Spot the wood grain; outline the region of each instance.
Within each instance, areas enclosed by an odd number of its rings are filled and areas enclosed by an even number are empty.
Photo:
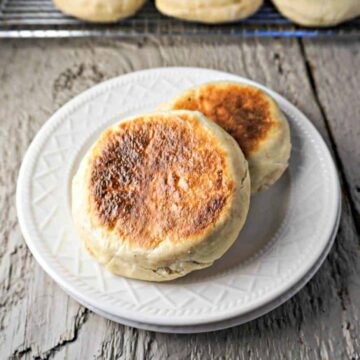
[[[94,40],[73,40],[13,41],[0,43],[0,236],[0,358],[85,359],[295,359],[360,359],[360,279],[359,235],[355,225],[359,218],[359,163],[360,145],[357,140],[360,129],[358,98],[360,74],[358,69],[360,42],[326,41],[300,41],[292,39],[257,39],[208,40],[186,38],[163,39],[150,38],[136,41]],[[262,318],[238,327],[214,333],[191,335],[172,335],[142,331],[119,325],[104,319],[83,308],[67,296],[38,266],[23,241],[17,221],[14,200],[18,169],[25,151],[36,132],[51,114],[64,103],[93,84],[121,74],[140,69],[171,65],[178,66],[200,66],[232,72],[258,81],[281,93],[306,113],[326,139],[337,161],[343,184],[343,210],[340,231],[334,247],[325,263],[311,282],[290,301]]]
[[[317,41],[305,41],[306,47],[304,53],[310,71],[313,77],[313,85],[317,101],[328,124],[328,128],[334,150],[341,161],[340,170],[344,172],[345,180],[351,195],[353,210],[353,214],[360,230],[360,173],[359,169],[360,163],[360,148],[359,144],[360,132],[360,111],[359,92],[360,70],[360,51],[359,47],[353,46],[353,42],[345,39],[342,43],[335,47],[329,46],[325,46]]]

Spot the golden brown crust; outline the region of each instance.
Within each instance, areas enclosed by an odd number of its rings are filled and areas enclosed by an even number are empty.
[[[250,180],[247,162],[235,140],[220,127],[200,113],[181,110],[157,113],[128,118],[106,130],[82,159],[72,183],[72,211],[75,225],[81,239],[91,255],[113,273],[132,278],[155,281],[168,281],[209,266],[226,252],[237,237],[244,224],[248,212],[250,199]],[[122,189],[127,190],[129,199],[139,199],[130,203],[131,207],[118,215],[118,205],[127,204],[128,198],[115,203],[114,196]],[[136,136],[137,142],[130,139],[142,129],[146,130],[142,136]],[[115,153],[121,144],[121,153]],[[144,167],[139,173],[139,165]],[[122,163],[129,165],[126,169]]]
[[[213,83],[198,88],[191,96],[180,98],[172,103],[172,109],[179,109],[196,110],[201,112],[211,120],[215,122],[223,128],[235,138],[246,156],[257,150],[262,140],[265,139],[271,128],[276,125],[273,120],[268,100],[262,91],[253,87],[229,83],[225,86]]]
[[[91,202],[100,225],[116,232],[131,245],[144,248],[153,248],[166,239],[170,239],[174,242],[193,238],[204,232],[215,223],[231,197],[234,185],[232,177],[228,173],[226,158],[214,137],[209,136],[190,113],[180,115],[182,121],[176,118],[165,119],[157,114],[145,120],[140,117],[130,122],[122,123],[106,132],[99,143],[91,168],[89,182]]]

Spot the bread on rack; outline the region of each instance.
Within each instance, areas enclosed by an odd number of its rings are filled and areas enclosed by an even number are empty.
[[[156,6],[160,12],[166,15],[177,18],[190,21],[194,21],[213,24],[219,23],[232,22],[243,19],[252,15],[259,9],[263,2],[263,0],[185,0],[156,0]]]
[[[159,110],[173,110],[184,109],[201,112],[209,119],[215,122],[235,138],[249,163],[252,194],[268,188],[279,179],[288,166],[291,148],[290,133],[288,121],[275,101],[265,92],[253,86],[234,82],[213,82],[194,87],[188,90],[166,103],[159,106]]]
[[[336,25],[353,18],[360,16],[360,0],[272,0],[275,5],[283,15],[296,23],[305,26],[327,26]]]
[[[143,6],[146,0],[53,0],[54,4],[59,10],[68,15],[81,19],[93,22],[114,22],[133,15]]]
[[[247,163],[238,145],[230,135],[199,112],[183,111],[171,111],[138,116],[124,120],[106,130],[88,152],[82,162],[73,180],[72,191],[72,211],[75,224],[82,240],[91,255],[113,273],[132,278],[155,281],[171,280],[183,276],[192,271],[208,267],[226,252],[236,239],[247,217],[250,199],[250,182]]]

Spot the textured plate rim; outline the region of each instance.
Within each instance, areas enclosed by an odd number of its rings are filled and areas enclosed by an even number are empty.
[[[75,294],[77,298],[96,308],[103,309],[101,301],[90,298],[76,289],[69,279],[63,274],[59,274],[52,264],[50,259],[39,251],[37,243],[38,239],[33,238],[30,234],[30,230],[36,233],[26,215],[26,210],[22,201],[24,197],[30,190],[26,188],[26,174],[34,160],[32,155],[40,145],[44,137],[58,119],[63,116],[72,108],[103,88],[105,89],[121,80],[129,79],[155,72],[159,73],[191,71],[196,72],[207,72],[210,81],[212,73],[227,79],[231,78],[236,81],[243,82],[259,87],[267,92],[293,112],[316,140],[316,144],[320,147],[325,162],[330,173],[332,193],[334,197],[334,203],[338,204],[340,196],[339,183],[336,168],[330,153],[323,139],[315,127],[305,115],[287,100],[277,93],[258,83],[242,77],[224,72],[209,69],[186,67],[171,67],[169,68],[158,68],[140,71],[124,75],[108,80],[93,87],[77,96],[62,107],[43,125],[29,147],[25,155],[19,172],[16,201],[19,222],[23,234],[28,246],[36,259],[46,272],[62,287]],[[209,315],[195,321],[187,319],[177,318],[176,323],[180,325],[187,325],[213,322],[235,317],[253,310],[284,294],[290,287],[297,283],[318,260],[323,250],[331,238],[333,226],[336,222],[337,210],[334,205],[333,211],[323,235],[323,248],[318,250],[312,262],[307,264],[303,269],[276,289],[253,301],[246,306],[239,306],[234,309],[225,311],[220,314]],[[174,325],[174,319],[166,316],[150,316],[142,314],[136,314],[136,320],[145,323],[152,323],[160,325]],[[128,313],[111,304],[106,304],[106,311],[122,318],[129,318]]]
[[[305,276],[285,294],[264,305],[263,306],[243,315],[221,321],[191,326],[165,326],[144,323],[133,321],[129,319],[119,317],[105,312],[79,300],[76,296],[64,289],[63,290],[77,301],[98,315],[122,325],[128,326],[148,331],[152,331],[164,333],[179,334],[192,334],[219,331],[244,324],[263,316],[279,307],[289,300],[304,288],[307,283],[313,278],[325,261],[333,245],[337,235],[341,217],[341,201],[339,204],[339,211],[337,217],[336,222],[332,236],[319,260]]]

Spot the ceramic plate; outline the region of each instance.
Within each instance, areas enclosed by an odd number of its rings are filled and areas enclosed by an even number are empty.
[[[339,211],[334,229],[334,232],[323,253],[308,273],[296,284],[285,293],[272,301],[245,314],[221,321],[196,325],[184,326],[157,325],[137,322],[115,316],[93,307],[90,305],[76,298],[73,294],[69,294],[85,306],[94,312],[106,318],[121,324],[146,330],[167,333],[180,333],[184,334],[199,333],[221,330],[242,324],[255,319],[271,311],[285,302],[298,292],[314,275],[322,264],[331,248],[336,236],[339,224],[341,211],[339,205]]]
[[[212,70],[191,68],[163,68],[142,71],[118,77],[98,85],[78,96],[55,113],[38,133],[26,154],[20,171],[17,192],[17,206],[19,221],[28,246],[37,260],[48,274],[66,290],[80,301],[99,311],[127,321],[164,326],[193,326],[222,321],[248,314],[281,297],[302,280],[318,262],[332,238],[339,208],[340,193],[336,169],[326,145],[310,121],[298,110],[280,95],[258,84],[237,76]],[[115,276],[103,269],[85,252],[73,226],[70,209],[71,199],[70,183],[81,159],[91,145],[105,128],[125,117],[153,110],[161,102],[166,101],[183,90],[195,85],[215,80],[233,80],[258,86],[273,96],[287,116],[291,127],[293,147],[289,169],[271,189],[253,197],[250,211],[246,225],[236,242],[227,253],[210,268],[195,272],[183,278],[167,283],[148,283]]]

